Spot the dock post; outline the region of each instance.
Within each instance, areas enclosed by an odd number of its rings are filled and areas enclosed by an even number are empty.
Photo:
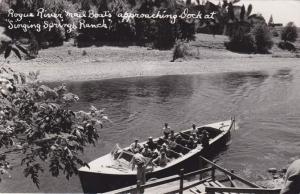
[[[199,169],[203,169],[203,162],[201,157],[199,157]],[[199,180],[202,180],[203,178],[203,176],[201,172],[199,175]]]
[[[183,194],[183,187],[184,173],[184,169],[180,169],[180,175],[179,173],[180,177],[180,183],[179,194]]]
[[[137,180],[137,192],[135,193],[140,194],[142,194],[143,193],[141,189],[141,181],[139,180]]]
[[[236,186],[233,184],[233,178],[234,177],[230,176],[231,182],[230,180],[231,186],[232,187]],[[229,171],[234,174],[236,172],[232,169]]]
[[[212,181],[215,181],[215,167],[213,167],[211,173]]]

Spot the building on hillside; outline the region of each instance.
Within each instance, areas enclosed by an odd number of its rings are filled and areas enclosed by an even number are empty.
[[[273,17],[271,14],[268,24],[269,27],[279,27],[284,25],[281,23],[274,23]]]

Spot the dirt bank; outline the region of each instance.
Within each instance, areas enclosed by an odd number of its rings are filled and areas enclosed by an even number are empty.
[[[143,47],[132,46],[128,47],[96,46],[85,48],[75,48],[70,41],[63,46],[41,50],[37,58],[32,60],[19,60],[14,56],[9,57],[9,65],[16,70],[23,72],[27,72],[41,70],[40,79],[43,81],[78,81],[95,80],[117,78],[143,76],[153,76],[181,74],[195,74],[240,71],[257,71],[297,67],[300,58],[293,58],[292,54],[276,51],[275,53],[267,55],[252,55],[240,54],[227,51],[222,46],[224,42],[224,36],[219,36],[213,37],[210,35],[198,35],[197,40],[191,43],[191,44],[197,55],[194,59],[180,62],[169,62],[172,58],[172,51],[163,51],[153,50]]]

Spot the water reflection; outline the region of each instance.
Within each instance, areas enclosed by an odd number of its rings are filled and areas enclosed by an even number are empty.
[[[279,80],[283,81],[287,80],[285,81],[292,81],[293,79],[292,69],[288,68],[283,68],[285,69],[281,69],[276,72],[273,76],[273,78],[279,79]]]
[[[263,83],[269,76],[266,72],[257,71],[255,72],[236,72],[226,73],[220,76],[220,78],[216,80],[216,85],[218,85],[225,91],[231,93],[239,90],[246,84],[257,87]]]

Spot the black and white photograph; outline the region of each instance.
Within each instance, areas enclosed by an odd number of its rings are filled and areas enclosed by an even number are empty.
[[[300,0],[0,0],[0,193],[59,193],[164,194],[300,194]]]

